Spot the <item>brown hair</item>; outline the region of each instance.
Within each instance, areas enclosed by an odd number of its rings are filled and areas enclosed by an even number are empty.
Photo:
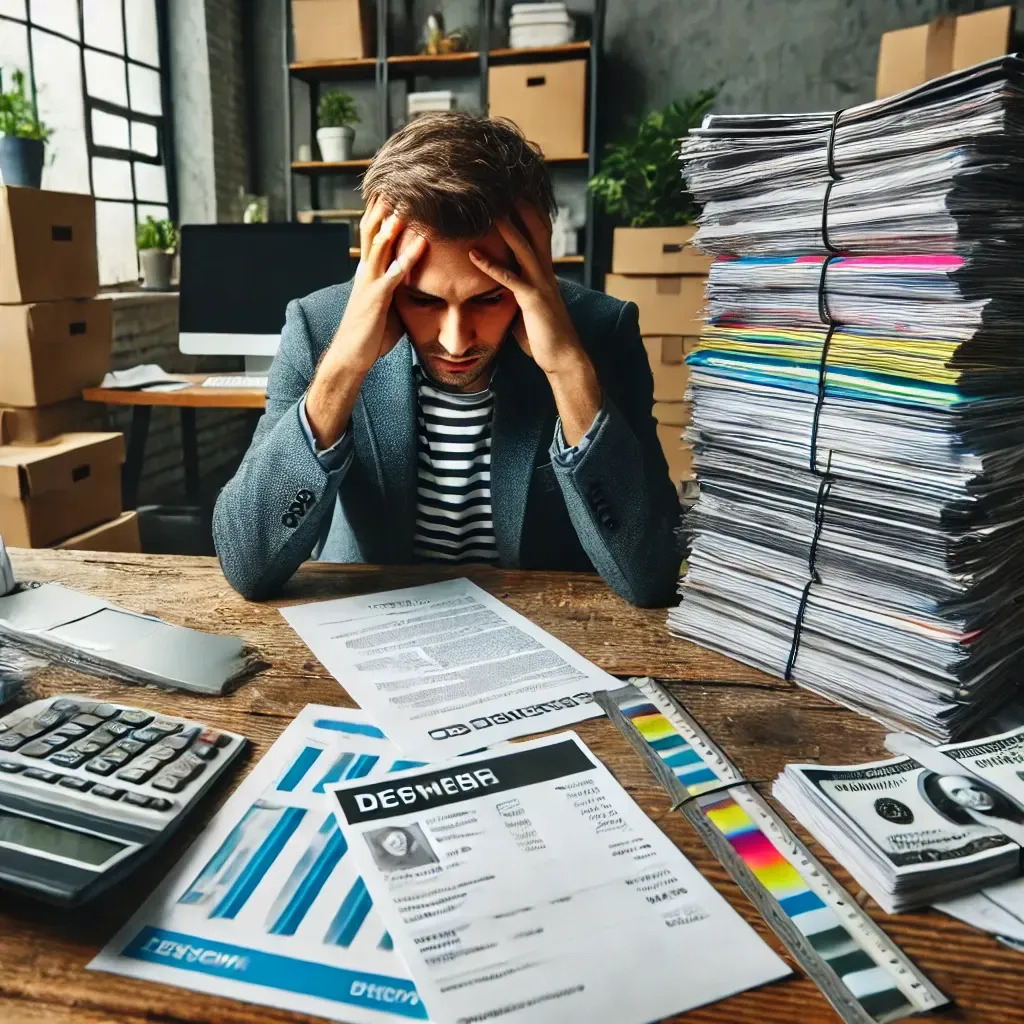
[[[555,212],[554,193],[546,164],[512,121],[459,112],[439,112],[420,115],[389,138],[376,154],[362,181],[362,196],[367,203],[382,194],[404,218],[435,230],[440,236],[453,239],[477,238],[485,234],[497,218],[513,213],[516,202],[524,199],[549,215]]]

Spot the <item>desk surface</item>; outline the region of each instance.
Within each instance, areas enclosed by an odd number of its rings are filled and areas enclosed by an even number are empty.
[[[182,374],[193,382],[190,387],[172,391],[149,391],[137,389],[118,389],[98,387],[86,388],[82,394],[84,400],[112,405],[143,406],[159,406],[193,408],[228,408],[263,409],[265,405],[265,395],[261,390],[254,388],[211,388],[202,386],[202,381],[210,377],[224,374]]]
[[[201,698],[152,690],[138,691],[54,667],[33,684],[34,697],[74,691],[101,700],[124,700],[171,714],[185,715],[248,735],[260,756],[306,702],[348,705],[352,703],[277,613],[279,605],[413,585],[459,574],[432,567],[306,566],[291,583],[282,602],[250,605],[230,590],[212,558],[14,550],[11,555],[20,578],[56,581],[99,594],[129,608],[193,627],[240,634],[258,646],[271,667],[228,698]],[[883,756],[883,728],[795,687],[668,636],[662,610],[631,609],[593,575],[532,573],[482,568],[461,572],[605,669],[618,676],[648,674],[660,677],[752,780],[771,780],[788,760],[852,762]],[[5,894],[0,902],[0,1020],[21,1024],[140,1024],[155,1020],[219,1024],[262,1024],[315,1020],[175,988],[86,971],[85,965],[168,871],[212,811],[211,804],[161,854],[109,897],[69,914]],[[868,901],[873,917],[958,1005],[932,1020],[963,1023],[1024,1021],[1024,959],[986,935],[933,911],[889,917]],[[577,731],[640,805],[767,940],[792,963],[775,938],[679,813],[669,813],[666,795],[612,724],[604,718],[581,723]],[[812,983],[797,969],[796,977],[687,1013],[686,1024],[830,1024],[838,1019]],[[816,853],[855,894],[858,886],[812,843]]]

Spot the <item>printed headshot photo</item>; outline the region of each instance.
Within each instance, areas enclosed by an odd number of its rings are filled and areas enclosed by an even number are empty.
[[[413,824],[402,827],[390,826],[365,833],[364,837],[369,847],[375,863],[382,873],[386,874],[439,863],[439,859],[430,846],[419,825]]]
[[[975,821],[968,810],[987,816],[1024,824],[1024,808],[1002,791],[975,777],[952,775],[941,775],[931,772],[921,774],[919,783],[923,796],[938,813],[957,824],[969,824]]]

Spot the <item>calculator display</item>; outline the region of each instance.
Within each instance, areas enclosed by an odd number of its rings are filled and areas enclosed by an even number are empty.
[[[57,856],[93,866],[100,866],[125,849],[126,844],[92,834],[81,832],[36,819],[13,814],[0,809],[0,842],[50,855]]]

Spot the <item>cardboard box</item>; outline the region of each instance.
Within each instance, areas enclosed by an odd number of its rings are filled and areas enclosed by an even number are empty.
[[[23,407],[49,404],[80,397],[83,388],[99,384],[110,367],[112,331],[111,302],[107,298],[13,305],[0,305],[0,404]]]
[[[125,456],[123,435],[119,433],[64,434],[37,445],[0,445],[0,532],[8,546],[45,547],[121,515],[121,467]]]
[[[673,227],[653,228],[614,228],[612,271],[617,274],[665,275],[684,274],[708,275],[714,257],[706,256],[693,247],[692,238],[696,231],[694,224]]]
[[[1012,44],[1013,8],[1008,5],[998,8],[954,17],[939,17],[926,24],[885,33],[881,38],[876,78],[876,99],[891,96],[952,72],[1009,52]]]
[[[505,117],[515,122],[529,141],[538,147],[547,159],[582,156],[586,151],[585,135],[586,81],[587,60],[549,63],[501,65],[490,67],[488,80],[489,114],[492,118]]]
[[[53,545],[58,549],[126,553],[141,553],[141,545],[137,513],[129,510],[117,518]]]
[[[93,297],[99,289],[94,198],[88,195],[55,192],[25,187],[0,186],[0,303],[24,303]]]
[[[95,403],[87,403],[79,398],[50,405],[26,408],[0,407],[0,444],[32,444],[49,439],[59,434],[77,431],[102,430],[104,422],[104,407]]]
[[[669,467],[670,476],[677,485],[681,481],[693,478],[692,449],[688,444],[684,444],[681,439],[682,428],[674,425],[665,425],[659,424],[657,428],[658,436]]]
[[[659,425],[668,425],[683,428],[691,422],[692,408],[690,402],[679,401],[655,401],[653,408],[653,415]]]
[[[957,16],[952,51],[951,70],[961,70],[1010,52],[1012,48],[1014,9],[1011,5]]]
[[[370,6],[362,0],[292,0],[291,4],[294,45],[294,58],[295,62],[324,61],[373,57],[375,53]]]
[[[684,335],[698,335],[703,326],[703,313],[705,301],[705,278],[696,276],[629,276],[610,274],[605,277],[605,291],[611,296],[638,304],[641,335],[645,336]]]
[[[689,378],[689,369],[685,362],[686,345],[695,346],[699,339],[672,336],[662,337],[644,337],[644,344],[654,380],[654,402],[673,402],[682,400]]]

